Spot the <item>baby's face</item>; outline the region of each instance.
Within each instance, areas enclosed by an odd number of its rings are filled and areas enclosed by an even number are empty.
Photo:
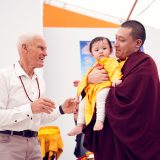
[[[94,43],[93,42],[92,48],[91,52],[92,51],[93,58],[94,57],[98,60],[102,59],[104,57],[109,57],[109,56],[111,53],[112,52],[109,45],[108,41],[104,39],[105,40],[98,41]]]

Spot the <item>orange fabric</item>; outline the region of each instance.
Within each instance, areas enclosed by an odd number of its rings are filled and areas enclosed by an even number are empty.
[[[44,158],[46,153],[50,152],[49,153],[48,160],[52,160],[50,159],[54,156],[52,155],[56,155],[57,160],[58,159],[63,150],[63,144],[62,139],[61,137],[59,128],[55,126],[47,126],[45,127],[41,127],[38,133],[38,137],[40,142],[41,148],[42,157]]]

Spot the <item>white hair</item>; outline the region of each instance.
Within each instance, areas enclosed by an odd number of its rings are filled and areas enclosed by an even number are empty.
[[[21,48],[22,44],[25,44],[31,42],[36,39],[44,39],[42,35],[33,33],[27,33],[29,34],[24,34],[19,37],[17,42],[17,46],[18,50]]]

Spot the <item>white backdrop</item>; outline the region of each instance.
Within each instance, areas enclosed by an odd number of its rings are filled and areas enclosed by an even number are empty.
[[[43,4],[43,0],[1,0],[0,3],[0,31],[0,43],[1,47],[0,56],[1,56],[0,61],[0,68],[1,68],[14,63],[18,59],[18,55],[16,45],[17,40],[18,36],[24,33],[31,32],[43,34],[43,15],[42,11]]]
[[[80,57],[80,50],[79,41],[85,40],[88,41],[97,36],[108,36],[110,40],[115,40],[115,33],[117,29],[110,29],[80,28],[44,28],[44,35],[48,45],[48,55],[45,66],[44,70],[44,74],[47,84],[47,92],[49,97],[54,99],[57,105],[61,103],[66,98],[71,96],[75,96],[76,90],[72,84],[73,80],[81,78]],[[68,137],[67,132],[74,126],[73,115],[65,115],[53,123],[55,125],[59,125],[60,127],[63,140],[64,144],[64,151],[61,155],[60,160],[66,160],[75,160],[73,153],[75,145],[75,137]],[[160,71],[160,60],[159,62],[160,57],[159,50],[160,52],[160,47],[159,43],[160,39],[158,35],[160,35],[160,30],[149,28],[147,26],[147,39],[144,46],[144,50],[154,58]]]

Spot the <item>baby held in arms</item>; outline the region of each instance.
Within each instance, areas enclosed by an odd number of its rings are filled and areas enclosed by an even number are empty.
[[[77,81],[75,81],[75,86],[78,86],[77,93],[78,100],[82,93],[82,92],[85,93],[85,96],[82,96],[83,98],[80,103],[78,109],[78,114],[77,125],[67,134],[70,136],[74,136],[81,133],[83,128],[84,128],[84,125],[88,125],[92,118],[95,108],[96,110],[96,121],[93,129],[94,131],[98,131],[103,129],[103,124],[105,117],[105,104],[107,96],[111,86],[115,87],[115,86],[120,84],[122,81],[120,80],[122,76],[120,63],[114,58],[111,58],[110,56],[112,52],[112,47],[111,43],[109,39],[105,37],[96,37],[91,41],[89,46],[89,50],[91,54],[96,60],[95,64],[91,67],[87,73],[86,73],[81,82]],[[87,82],[88,74],[95,68],[99,69],[97,68],[105,69],[108,74],[109,78],[109,80],[101,83],[95,84],[88,84]]]

